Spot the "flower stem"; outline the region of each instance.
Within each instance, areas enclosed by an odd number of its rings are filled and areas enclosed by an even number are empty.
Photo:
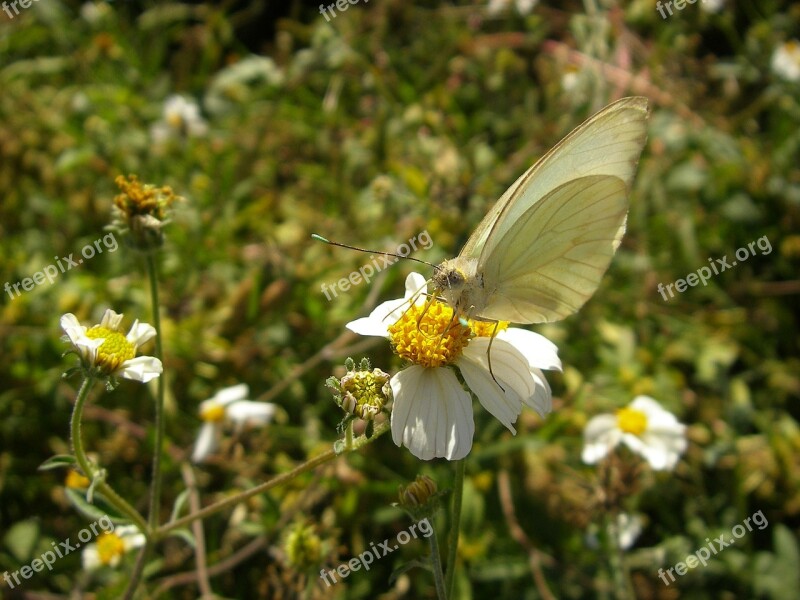
[[[205,508],[159,527],[154,533],[156,539],[163,538],[167,533],[184,526],[198,519],[202,519],[235,505],[251,497],[265,492],[289,481],[300,475],[336,458],[343,454],[337,454],[335,448],[309,460],[290,471],[280,475],[241,493],[210,505]],[[390,423],[387,421],[376,426],[372,436],[368,438],[363,435],[354,439],[350,447],[345,449],[344,453],[355,451],[372,442],[385,433],[390,429]]]
[[[438,600],[447,600],[448,596],[445,586],[445,581],[442,569],[441,561],[435,528],[431,527],[432,532],[429,537],[429,541],[431,550],[431,564],[435,582]]]
[[[454,483],[453,496],[451,515],[451,522],[448,543],[449,545],[446,578],[446,598],[453,598],[455,568],[457,557],[457,551],[460,528],[460,523],[466,460],[463,459],[455,462],[456,471]]]
[[[82,412],[90,390],[95,380],[93,376],[86,376],[82,383],[76,399],[71,418],[71,439],[73,451],[77,462],[86,477],[93,481],[96,474],[94,468],[86,456],[82,440],[81,428]],[[96,489],[121,513],[127,516],[140,530],[148,539],[152,533],[143,517],[126,501],[121,497],[106,482],[102,481],[96,485]]]
[[[155,440],[153,456],[152,473],[149,514],[149,523],[151,528],[156,529],[159,523],[159,518],[161,483],[161,462],[163,450],[165,421],[164,416],[165,372],[158,379],[158,391],[155,408]],[[155,355],[163,363],[162,331],[160,325],[160,310],[158,288],[157,263],[152,253],[148,253],[146,257],[148,274],[149,275],[154,329],[156,330],[155,343]]]

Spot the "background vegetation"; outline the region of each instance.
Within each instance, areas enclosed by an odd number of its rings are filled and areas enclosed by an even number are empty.
[[[104,235],[119,174],[137,173],[144,182],[170,186],[187,200],[176,207],[161,262],[169,450],[163,497],[166,515],[185,485],[180,471],[200,426],[196,406],[223,387],[245,381],[254,399],[270,399],[282,407],[276,424],[228,438],[214,460],[195,471],[203,503],[252,486],[331,446],[341,414],[323,383],[350,355],[394,372],[401,366],[384,341],[341,337],[345,323],[399,293],[412,263],[394,265],[377,280],[327,301],[321,290],[368,261],[368,257],[310,241],[311,232],[368,248],[389,250],[427,228],[435,246],[417,256],[434,263],[454,255],[491,204],[522,171],[584,118],[619,96],[641,94],[651,99],[649,138],[632,194],[628,232],[599,291],[581,312],[557,324],[532,327],[558,344],[565,372],[549,374],[556,410],[544,421],[526,409],[514,438],[483,410],[476,410],[476,440],[468,461],[457,598],[540,598],[528,562],[539,559],[549,587],[558,598],[606,597],[611,591],[608,558],[593,534],[611,509],[643,515],[644,529],[625,557],[637,598],[799,598],[800,457],[797,271],[800,254],[800,78],[772,66],[775,51],[798,34],[800,6],[787,2],[691,4],[663,20],[652,1],[540,3],[527,13],[525,3],[454,2],[379,0],[354,4],[328,23],[313,2],[86,3],[39,0],[12,19],[0,12],[0,283],[18,281]],[[394,503],[397,487],[424,472],[446,489],[452,482],[452,466],[442,459],[423,464],[385,436],[361,451],[204,523],[209,566],[226,561],[211,583],[221,597],[302,597],[366,598],[434,598],[430,574],[416,569],[390,583],[390,572],[428,550],[416,541],[330,589],[318,582],[319,568],[333,567],[410,524]],[[142,261],[122,246],[13,299],[4,293],[0,313],[0,571],[13,571],[88,524],[65,499],[63,471],[36,472],[44,459],[69,450],[68,420],[78,381],[66,379],[59,316],[71,311],[83,322],[97,321],[106,307],[152,323]],[[689,449],[674,473],[643,471],[617,497],[600,486],[596,468],[581,464],[582,429],[589,417],[625,405],[637,394],[650,394],[688,425]],[[127,382],[89,405],[83,434],[117,488],[137,507],[146,508],[152,445],[153,396],[148,387]],[[115,598],[127,570],[85,573],[75,552],[5,595],[89,591]],[[147,583],[153,597],[196,598],[191,548],[175,537],[162,544]],[[760,509],[770,522],[667,588],[656,575]],[[773,248],[666,302],[657,289],[764,236]],[[318,564],[302,568],[286,559],[285,535],[297,523],[308,523],[323,542]],[[206,131],[157,127],[167,97],[178,92],[199,103]],[[530,544],[524,548],[509,526],[511,506]]]

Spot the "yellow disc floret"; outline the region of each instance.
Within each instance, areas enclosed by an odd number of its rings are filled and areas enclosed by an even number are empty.
[[[86,331],[86,336],[91,339],[95,339],[104,338],[102,345],[97,350],[96,365],[102,368],[107,373],[114,373],[125,362],[134,358],[135,354],[136,348],[121,332],[113,331],[105,327],[99,326],[95,326]]]
[[[114,533],[108,532],[99,535],[97,539],[97,546],[98,558],[103,565],[109,565],[114,566],[121,559],[125,552],[125,545],[122,539]]]
[[[469,322],[470,329],[476,337],[493,337],[497,333],[508,328],[510,322],[506,321],[491,322],[471,320]]]
[[[630,433],[634,435],[639,436],[647,429],[647,416],[642,412],[638,410],[629,408],[623,408],[618,410],[616,414],[617,418],[617,422],[619,429],[626,433]]]
[[[225,417],[226,409],[224,405],[216,402],[210,402],[200,407],[200,416],[203,421],[209,423],[218,423],[223,421]]]
[[[402,357],[424,367],[438,367],[451,364],[461,355],[471,336],[471,329],[464,326],[454,317],[452,308],[443,302],[431,301],[425,305],[419,306],[415,305],[408,309],[396,323],[389,327],[392,343],[396,352]]]

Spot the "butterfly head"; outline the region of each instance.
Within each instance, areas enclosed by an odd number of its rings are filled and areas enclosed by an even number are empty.
[[[442,298],[454,309],[457,315],[469,317],[477,315],[485,304],[485,296],[482,277],[477,271],[477,259],[459,257],[441,262],[432,278],[435,296]]]

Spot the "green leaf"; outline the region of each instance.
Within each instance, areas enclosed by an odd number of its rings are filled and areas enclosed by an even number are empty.
[[[57,469],[74,467],[76,463],[75,457],[71,455],[55,455],[44,462],[36,469],[39,471],[44,471]]]
[[[39,537],[40,527],[38,520],[34,519],[28,520],[16,523],[10,528],[4,537],[4,542],[14,557],[21,563],[28,563],[32,559],[33,551]]]

